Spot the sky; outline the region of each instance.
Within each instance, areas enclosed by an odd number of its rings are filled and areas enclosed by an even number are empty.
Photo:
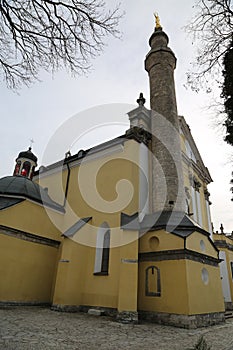
[[[0,177],[11,175],[15,164],[15,160],[19,152],[28,148],[30,144],[30,139],[34,140],[33,151],[38,157],[38,166],[42,165],[43,156],[48,144],[58,129],[60,130],[74,115],[82,115],[83,111],[94,107],[108,104],[135,105],[140,92],[143,92],[147,101],[145,105],[149,109],[149,82],[147,73],[144,68],[144,59],[149,50],[148,40],[154,29],[154,19],[153,12],[158,11],[163,29],[169,35],[169,44],[177,58],[177,66],[175,76],[178,113],[184,116],[191,129],[192,134],[205,164],[208,168],[214,181],[209,185],[212,218],[215,230],[219,230],[221,222],[226,232],[231,233],[233,229],[232,211],[233,207],[229,182],[231,178],[232,164],[231,160],[233,148],[224,142],[222,129],[217,124],[219,119],[216,112],[208,107],[213,103],[213,97],[203,91],[196,93],[185,87],[186,79],[186,72],[190,69],[195,53],[192,38],[188,36],[184,29],[194,14],[193,1],[181,0],[139,0],[122,2],[121,9],[126,12],[120,23],[121,39],[106,37],[106,46],[100,56],[92,61],[92,68],[88,75],[72,77],[64,69],[52,75],[43,71],[40,72],[40,82],[36,82],[29,87],[23,87],[17,94],[8,89],[3,81],[0,81],[1,121],[1,154]],[[87,136],[70,143],[71,154],[75,153],[80,149],[88,148],[99,142],[103,134],[94,135],[87,132]],[[123,121],[122,126],[113,125],[107,133],[109,138],[123,133],[127,128]],[[64,153],[69,149],[60,149],[54,157],[53,162],[64,158]],[[107,0],[107,6],[112,9],[118,2],[114,0]],[[84,123],[84,119],[80,117],[80,124]],[[128,117],[124,114],[125,124]]]

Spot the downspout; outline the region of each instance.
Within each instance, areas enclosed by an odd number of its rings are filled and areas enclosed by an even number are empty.
[[[64,208],[66,204],[68,191],[69,186],[70,174],[70,170],[69,163],[67,160],[66,164],[68,173],[67,172],[66,186],[65,191],[65,195],[64,199],[63,208]]]

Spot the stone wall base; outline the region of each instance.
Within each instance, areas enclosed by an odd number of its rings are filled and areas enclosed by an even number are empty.
[[[0,301],[0,307],[2,308],[6,307],[19,306],[31,306],[46,307],[50,307],[51,305],[52,304],[47,302],[31,301]]]
[[[64,305],[54,304],[51,306],[51,310],[53,311],[64,312],[68,312],[72,313],[80,311],[80,307],[76,305]]]
[[[122,311],[124,312],[118,312],[117,317],[116,315],[116,319],[118,322],[125,323],[130,323],[137,324],[138,322],[138,312],[126,311]]]
[[[231,302],[225,302],[225,309],[226,311],[230,311],[233,310],[233,303]]]
[[[80,312],[89,313],[90,315],[103,316],[107,316],[113,318],[118,322],[125,323],[131,323],[135,324],[138,323],[138,312],[134,312],[128,311],[118,312],[117,309],[113,308],[103,307],[97,306],[81,305],[77,306],[75,305],[57,305],[53,304],[51,308],[51,310],[55,311],[64,312]]]
[[[225,321],[224,313],[222,312],[204,314],[190,315],[181,315],[177,314],[161,313],[145,311],[139,311],[139,319],[160,324],[168,325],[182,328],[191,329],[195,329],[201,327],[206,327],[222,323],[226,322]]]
[[[81,305],[79,308],[79,311],[87,313],[92,309],[99,310],[101,313],[101,315],[112,317],[114,317],[115,318],[117,314],[117,309],[113,308],[106,307],[94,306],[85,305]]]

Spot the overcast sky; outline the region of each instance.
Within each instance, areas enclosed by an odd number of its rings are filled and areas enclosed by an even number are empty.
[[[191,129],[191,131],[205,164],[208,168],[214,181],[209,187],[212,204],[211,208],[213,225],[217,231],[222,222],[226,232],[231,232],[233,228],[231,194],[229,190],[232,166],[230,162],[233,148],[225,144],[220,129],[214,125],[213,111],[208,110],[211,96],[207,95],[203,92],[197,94],[188,90],[184,86],[186,79],[185,74],[189,68],[194,56],[194,50],[192,44],[192,38],[188,37],[183,28],[189,21],[192,16],[192,10],[193,1],[181,0],[138,0],[136,1],[124,1],[121,5],[122,10],[126,13],[120,24],[122,40],[107,38],[105,50],[98,58],[93,61],[93,68],[89,75],[73,78],[68,75],[65,70],[57,73],[53,76],[42,71],[40,75],[41,82],[37,82],[29,88],[23,88],[18,95],[9,90],[5,87],[4,82],[0,82],[1,104],[1,157],[0,176],[11,175],[13,171],[15,159],[19,152],[28,148],[31,137],[35,142],[33,146],[33,152],[39,157],[39,166],[42,165],[43,154],[49,141],[53,136],[57,129],[65,123],[74,115],[89,108],[100,105],[116,103],[136,105],[139,92],[143,92],[147,100],[145,107],[149,108],[149,85],[147,73],[144,69],[144,59],[149,50],[148,40],[154,29],[154,21],[153,12],[158,11],[164,31],[168,34],[170,40],[169,45],[177,56],[177,67],[175,73],[178,113],[184,116]],[[71,151],[73,155],[80,149],[93,145],[95,141],[92,135],[84,140],[80,140],[74,144],[71,139]],[[113,127],[113,135],[123,132],[126,127]],[[111,8],[118,2],[114,0],[108,0],[107,5]],[[61,152],[54,161],[63,158],[65,152]]]

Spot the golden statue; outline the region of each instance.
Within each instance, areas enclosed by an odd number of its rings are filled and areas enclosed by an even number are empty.
[[[154,13],[156,25],[156,29],[161,28],[162,28],[160,23],[160,19],[157,12]]]

